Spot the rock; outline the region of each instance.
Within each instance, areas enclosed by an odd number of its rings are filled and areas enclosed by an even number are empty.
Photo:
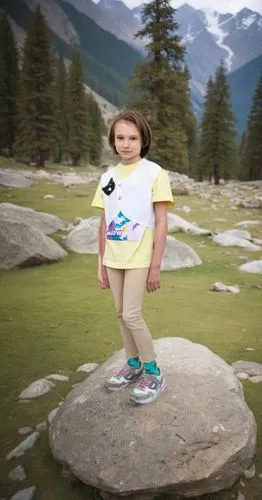
[[[230,285],[226,285],[220,282],[216,282],[214,283],[213,283],[209,289],[209,290],[213,291],[224,292],[229,292],[235,294],[240,292],[239,286],[237,285],[234,286]]]
[[[196,235],[210,235],[211,231],[200,228],[194,224],[190,223],[184,219],[179,216],[172,213],[168,212],[168,231],[171,232],[176,232],[181,231],[186,233],[190,233]]]
[[[241,239],[250,240],[252,239],[251,234],[247,231],[245,230],[233,229],[231,230],[227,230],[222,233],[224,235],[234,236]]]
[[[20,491],[11,497],[10,500],[32,500],[35,498],[36,488],[37,487],[33,486]]]
[[[58,407],[56,408],[55,408],[49,412],[48,417],[48,422],[50,426],[55,417],[59,409],[59,407]]]
[[[18,266],[29,266],[38,264],[58,261],[65,258],[68,254],[53,240],[40,231],[22,222],[15,222],[0,218],[0,238],[1,242],[0,251],[0,268],[7,270],[12,269]]]
[[[243,372],[239,372],[238,374],[237,372],[237,377],[241,380],[245,380],[249,378],[249,375],[247,373]]]
[[[241,201],[240,201],[238,205],[245,208],[261,208],[262,206],[262,197],[261,197],[258,196],[253,198]]]
[[[0,218],[15,222],[24,223],[42,232],[47,235],[55,233],[66,228],[66,224],[58,217],[54,215],[43,212],[36,211],[32,209],[9,203],[0,203]]]
[[[76,371],[78,372],[81,371],[88,373],[90,373],[97,369],[99,366],[99,364],[95,363],[86,363],[78,367]]]
[[[262,473],[261,473],[259,474],[258,475],[258,476],[261,480],[262,478]]]
[[[262,223],[262,221],[258,220],[244,220],[242,221],[241,221],[235,224],[235,226],[240,227],[245,226],[243,227],[248,226],[258,225]]]
[[[246,347],[245,350],[246,351],[250,352],[248,351],[254,351],[255,349],[251,347]]]
[[[261,260],[257,260],[251,261],[242,265],[238,267],[239,270],[244,271],[251,273],[258,274],[262,274],[262,258]]]
[[[173,237],[168,235],[166,242],[163,259],[161,265],[161,271],[168,271],[182,268],[193,267],[202,264],[201,260],[195,251],[188,245],[180,241]]]
[[[9,472],[8,477],[9,479],[17,481],[24,481],[22,480],[26,479],[26,473],[24,468],[22,465],[18,465],[18,466],[14,468]]]
[[[44,377],[48,380],[59,381],[64,382],[69,381],[69,377],[64,375],[56,374],[52,374],[50,375],[46,377]]]
[[[247,250],[254,251],[259,251],[260,247],[254,244],[247,240],[239,238],[235,236],[231,235],[226,232],[225,232],[213,236],[213,242],[214,242],[219,245],[226,246],[235,246],[239,247],[244,248]]]
[[[46,430],[47,428],[47,422],[45,421],[43,421],[41,422],[35,426],[36,431],[41,432]]]
[[[33,428],[28,426],[20,428],[19,427],[18,433],[21,435],[23,435],[31,433],[33,430]]]
[[[256,469],[254,464],[252,464],[249,468],[245,470],[243,474],[244,474],[245,478],[250,479],[254,477],[255,477]]]
[[[23,455],[29,449],[33,447],[39,437],[39,432],[34,432],[18,445],[17,447],[7,454],[6,459],[9,460],[14,457],[19,457]]]
[[[44,196],[44,199],[53,199],[56,197],[54,195],[48,194]]]
[[[52,383],[53,382],[47,380],[44,378],[45,379],[40,379],[36,381],[31,384],[23,391],[21,393],[19,397],[22,399],[32,399],[40,396],[47,393],[48,392],[56,385]]]
[[[237,498],[237,500],[245,500],[245,499],[244,495],[240,492],[239,491]]]
[[[232,366],[233,369],[236,374],[240,372],[244,372],[248,374],[250,376],[262,376],[262,364],[256,362],[239,360],[239,361],[233,363]]]
[[[262,375],[256,375],[258,376],[253,376],[249,378],[250,381],[254,383],[258,383],[262,382]]]
[[[29,187],[33,184],[33,181],[27,178],[21,173],[8,171],[9,170],[3,171],[4,170],[0,171],[0,185],[6,187],[22,188]]]
[[[83,219],[69,234],[68,236],[64,238],[64,242],[67,248],[72,251],[79,253],[86,253],[93,254],[98,253],[98,233],[100,221],[100,217],[94,216],[87,219]]]
[[[255,420],[245,401],[242,386],[230,366],[204,346],[179,338],[163,338],[154,342],[158,359],[167,380],[168,388],[155,403],[141,407],[129,403],[129,391],[106,392],[104,388],[104,378],[121,367],[124,362],[124,350],[119,351],[70,393],[59,410],[50,428],[50,445],[54,458],[69,468],[74,475],[82,481],[106,492],[116,495],[153,495],[167,491],[183,498],[215,492],[231,486],[252,463],[256,444],[256,425]]]

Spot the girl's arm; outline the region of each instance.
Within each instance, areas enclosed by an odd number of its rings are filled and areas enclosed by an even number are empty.
[[[105,215],[104,212],[101,218],[99,229],[98,248],[98,280],[101,287],[101,288],[105,289],[106,288],[110,288],[106,267],[103,263],[103,258],[105,250],[106,234],[106,226]]]
[[[154,202],[155,220],[155,237],[153,253],[147,279],[147,291],[152,292],[159,288],[160,288],[160,268],[165,246],[166,241],[167,229],[167,202]]]

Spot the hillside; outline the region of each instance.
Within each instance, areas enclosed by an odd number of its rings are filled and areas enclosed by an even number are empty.
[[[55,51],[62,53],[65,58],[71,59],[73,46],[79,47],[81,52],[82,60],[84,66],[85,82],[89,86],[96,92],[114,105],[118,106],[123,104],[126,86],[135,65],[141,58],[140,53],[126,43],[120,40],[115,36],[99,27],[94,21],[84,14],[76,10],[70,3],[56,1],[61,4],[64,12],[77,33],[80,45],[70,43],[60,36],[49,27],[49,34],[52,45]],[[25,0],[10,0],[8,1],[0,0],[0,8],[4,9],[15,22],[18,25],[26,30],[33,16],[33,10],[31,10]],[[36,6],[36,1],[29,4]]]
[[[252,97],[262,71],[262,54],[234,72],[228,75],[228,79],[230,87],[233,111],[237,120],[237,124],[236,124],[238,132],[241,133],[245,130],[249,112],[252,102]]]

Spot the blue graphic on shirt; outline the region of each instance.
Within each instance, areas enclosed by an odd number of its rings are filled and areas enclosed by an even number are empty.
[[[107,231],[107,240],[124,241],[132,240],[139,241],[142,237],[144,232],[144,228],[138,223],[134,223],[128,218],[120,211],[117,216],[109,225]]]

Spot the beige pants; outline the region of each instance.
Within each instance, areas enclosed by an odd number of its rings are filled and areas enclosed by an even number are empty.
[[[142,316],[142,306],[144,294],[146,290],[146,284],[148,272],[148,268],[126,269],[115,269],[107,267],[108,278],[115,303],[117,317],[120,323],[120,328],[122,337],[127,359],[133,357],[139,356],[143,362],[150,362],[156,359],[151,334]]]

